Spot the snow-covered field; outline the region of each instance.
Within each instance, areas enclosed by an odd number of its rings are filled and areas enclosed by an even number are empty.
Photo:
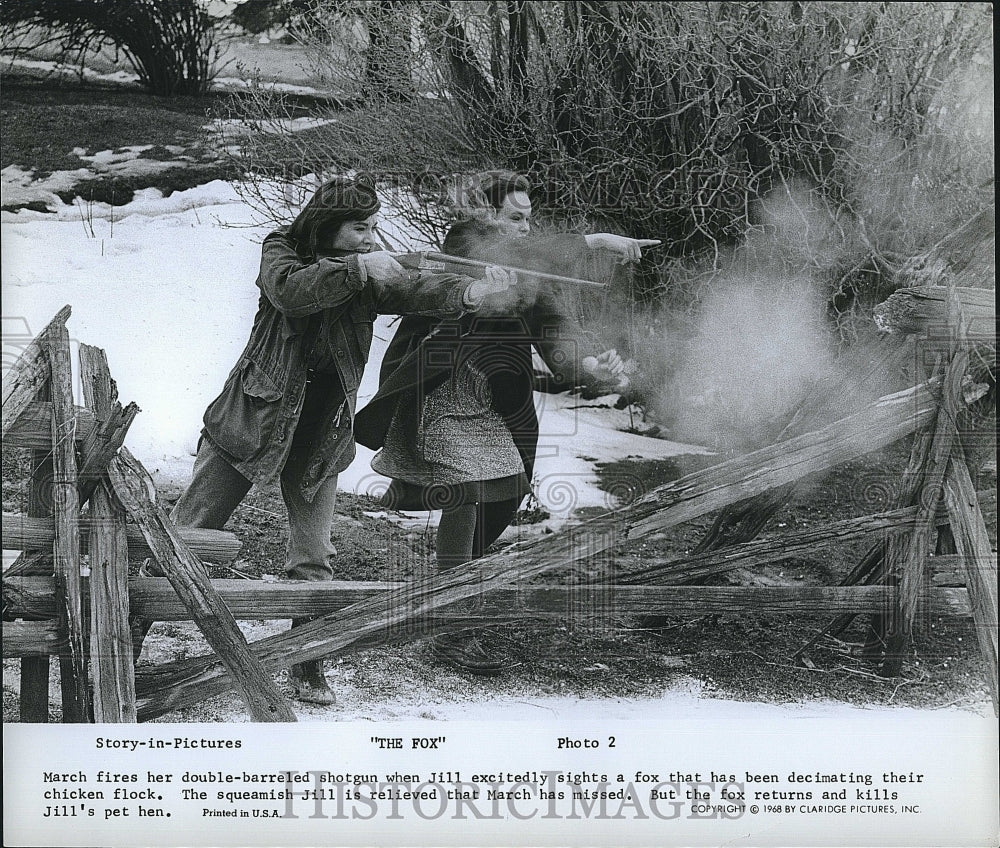
[[[103,204],[62,204],[40,183],[6,169],[4,187],[49,203],[56,212],[48,214],[25,210],[3,213],[2,274],[4,292],[5,352],[9,355],[66,303],[74,309],[69,325],[72,338],[105,348],[123,401],[136,401],[142,409],[126,442],[160,482],[182,486],[190,472],[204,409],[219,390],[247,338],[259,295],[254,282],[259,261],[259,243],[267,231],[228,183],[217,181],[163,198],[155,188],[139,192],[131,204],[113,209]],[[568,396],[536,395],[542,429],[537,477],[539,497],[555,516],[568,515],[574,507],[607,505],[609,496],[595,487],[594,463],[631,456],[659,458],[703,449],[620,432],[629,422],[628,413],[610,408],[609,399],[587,402]],[[381,356],[393,332],[391,315],[379,318],[370,360],[358,398],[361,405],[374,393]],[[341,477],[341,489],[359,492],[377,490],[383,481],[368,467],[372,452],[360,447],[357,460]],[[418,244],[417,239],[394,230],[393,240]]]

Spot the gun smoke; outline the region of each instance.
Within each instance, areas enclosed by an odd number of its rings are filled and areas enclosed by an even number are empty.
[[[839,354],[837,332],[829,316],[831,277],[852,247],[853,227],[842,221],[804,185],[784,185],[758,204],[750,232],[742,244],[713,259],[712,268],[690,272],[699,279],[694,308],[685,311],[663,305],[642,309],[614,294],[628,287],[628,271],[606,253],[586,251],[567,257],[564,240],[543,235],[511,240],[500,237],[486,223],[468,229],[463,255],[510,266],[607,282],[608,294],[524,279],[503,309],[530,310],[543,288],[556,298],[563,309],[581,320],[585,337],[579,342],[589,350],[613,347],[636,360],[632,399],[644,406],[656,421],[665,423],[672,438],[703,444],[723,452],[747,452],[778,440],[792,420],[801,428],[803,409],[808,413],[808,429],[819,427],[892,390],[894,376],[875,367],[876,351],[873,345],[857,341],[848,355]]]

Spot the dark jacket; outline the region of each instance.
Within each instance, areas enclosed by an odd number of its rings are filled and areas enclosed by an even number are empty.
[[[260,484],[276,479],[285,464],[302,409],[310,363],[318,346],[324,346],[322,358],[333,366],[335,390],[328,399],[319,422],[301,485],[304,497],[311,499],[324,479],[346,468],[356,455],[353,426],[357,390],[369,353],[376,314],[417,314],[458,317],[466,313],[465,298],[471,279],[451,274],[411,274],[410,280],[388,284],[366,278],[355,254],[325,257],[310,262],[302,259],[282,230],[265,237],[257,285],[262,292],[248,343],[220,393],[205,412],[203,435],[222,451],[243,475]]]
[[[383,359],[378,392],[355,418],[356,441],[376,451],[383,446],[398,403],[412,408],[401,418],[417,427],[422,399],[469,358],[489,378],[495,410],[504,418],[519,452],[529,481],[532,475],[539,430],[533,398],[532,347],[536,348],[553,374],[555,384],[568,388],[593,382],[578,363],[590,351],[581,349],[582,331],[554,290],[530,280],[521,280],[518,300],[511,305],[509,316],[474,315],[457,321],[404,317]],[[472,257],[555,273],[571,274],[587,244],[579,236],[559,236],[540,239],[529,237],[506,249],[505,256],[496,251],[484,251]],[[418,508],[413,501],[402,508]]]

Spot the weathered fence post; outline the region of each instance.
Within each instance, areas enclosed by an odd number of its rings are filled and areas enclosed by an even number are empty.
[[[91,516],[89,555],[90,581],[91,668],[93,680],[94,722],[135,723],[136,717],[134,669],[129,623],[128,552],[124,511],[104,479],[107,464],[123,443],[125,435],[139,408],[133,403],[123,411],[103,349],[81,344],[79,352],[84,403],[93,411],[96,423],[81,451],[83,459],[80,477],[81,501],[89,496]]]
[[[91,665],[94,695],[94,721],[109,723],[134,723],[136,719],[134,668],[128,617],[129,610],[127,545],[125,535],[125,513],[105,484],[101,483],[91,495],[91,513],[94,520],[90,537],[90,573]]]
[[[79,352],[81,382],[85,405],[94,413],[95,424],[80,447],[81,463],[79,471],[79,488],[80,502],[84,503],[106,474],[107,465],[124,443],[127,432],[140,409],[134,402],[123,408],[118,401],[117,388],[110,374],[105,352],[99,348],[80,343]]]
[[[3,385],[2,430],[4,437],[32,401],[50,399],[51,369],[44,345],[50,329],[64,324],[72,312],[69,305],[63,307],[41,333],[28,344],[18,359],[5,375]],[[46,723],[49,717],[49,658],[46,654],[24,658],[21,663],[20,678],[20,717],[23,722]],[[52,516],[52,492],[50,485],[53,478],[52,450],[34,449],[32,453],[27,508],[27,515],[38,517]],[[52,573],[53,561],[51,553],[33,556],[23,553],[13,567],[23,573]]]
[[[44,340],[51,372],[53,478],[52,489],[55,522],[54,569],[61,620],[67,631],[67,652],[60,655],[62,685],[63,717],[65,722],[88,722],[90,717],[86,648],[87,642],[83,621],[80,564],[79,505],[75,436],[76,424],[72,391],[72,377],[69,336],[64,323],[51,328]]]
[[[955,544],[964,565],[966,580],[977,636],[985,665],[995,712],[998,710],[998,620],[997,558],[993,550],[968,469],[963,458],[957,452],[953,456],[945,482],[945,499],[952,521],[951,525]]]

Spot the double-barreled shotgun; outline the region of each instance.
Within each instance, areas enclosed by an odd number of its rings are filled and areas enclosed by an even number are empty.
[[[459,257],[432,251],[395,254],[396,259],[405,269],[419,271],[432,271],[458,274],[478,278],[484,276],[486,268],[492,266],[499,267],[508,272],[512,272],[547,282],[599,288],[604,289],[607,285],[596,281],[536,271]]]

